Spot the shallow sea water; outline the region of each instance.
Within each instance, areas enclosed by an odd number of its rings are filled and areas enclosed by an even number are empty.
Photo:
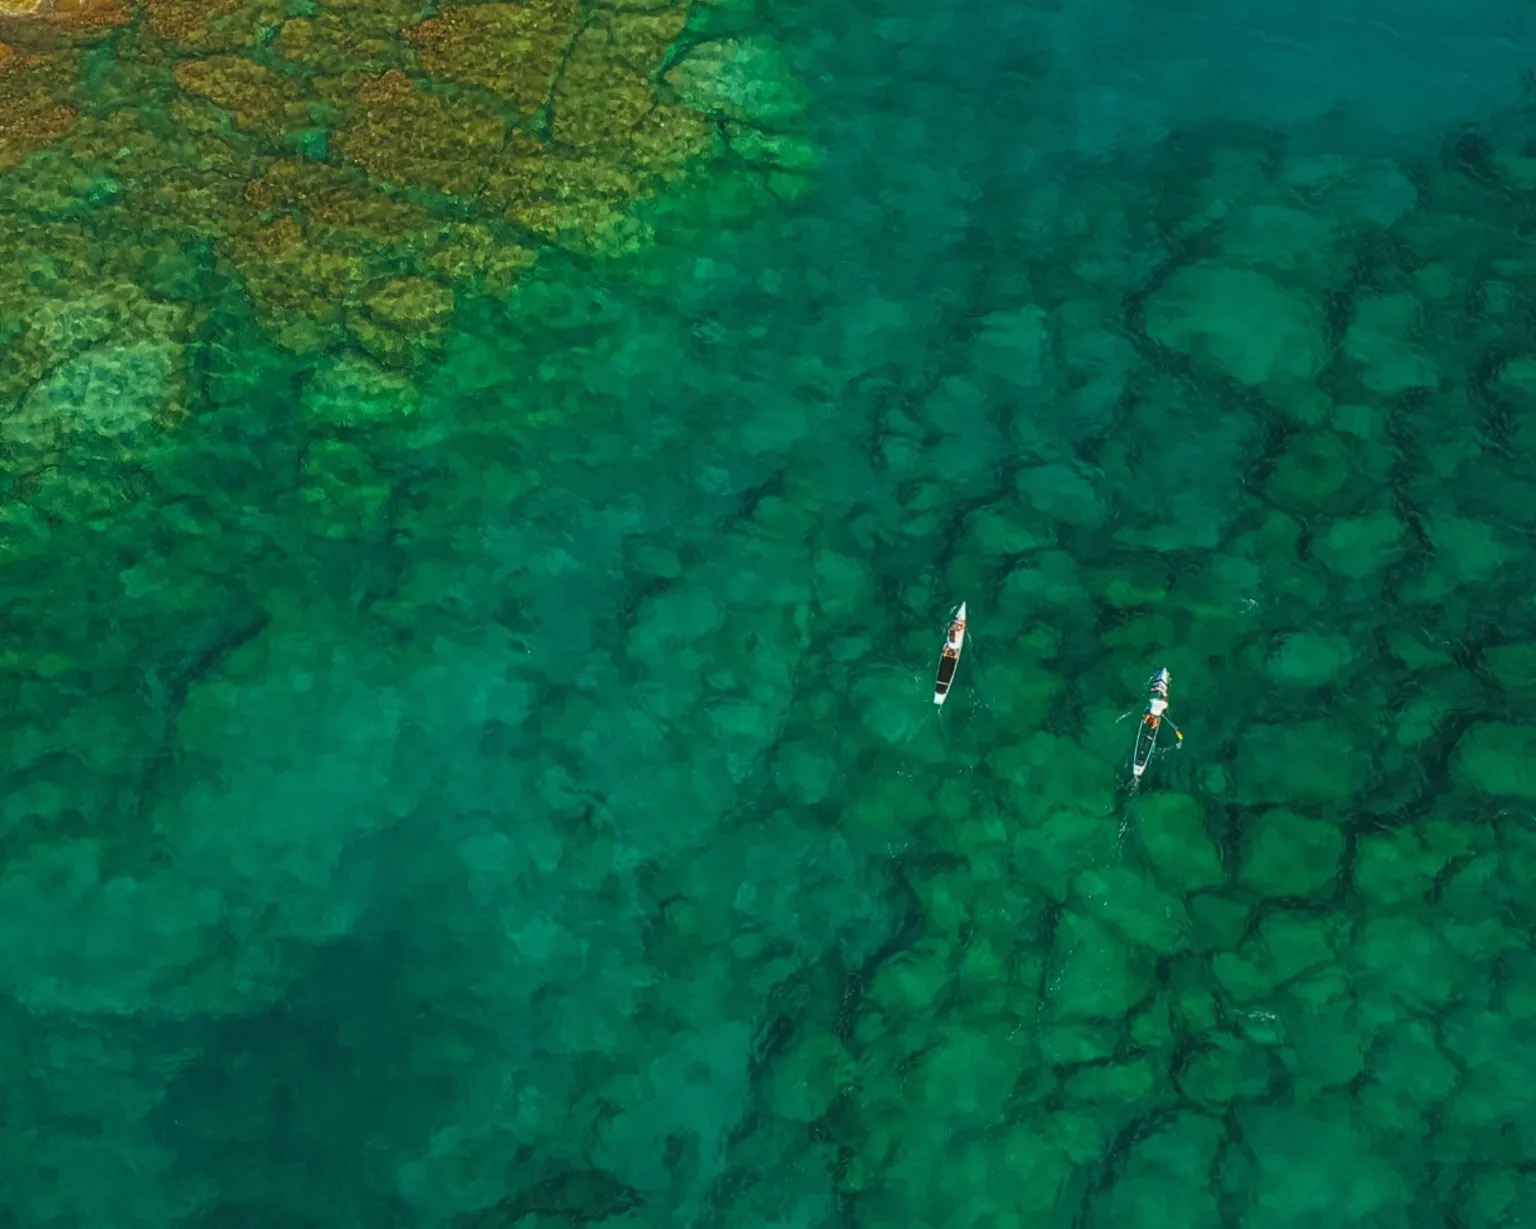
[[[1339,6],[1312,18],[1272,5],[655,5],[662,18],[545,5],[533,35],[512,6],[209,5],[159,3],[0,19],[4,249],[15,274],[0,300],[0,644],[7,688],[0,753],[0,1226],[910,1227],[1519,1226],[1536,1217],[1536,906],[1535,364],[1536,20],[1507,5]],[[1149,674],[1166,665],[1183,739],[1129,788],[1129,756]],[[947,706],[929,702],[947,618],[966,600],[971,630]],[[494,47],[539,48],[547,25],[575,38],[532,79]],[[549,181],[507,153],[524,128],[568,160]],[[669,128],[648,127],[619,80],[654,84]],[[577,28],[609,39],[588,75]]]

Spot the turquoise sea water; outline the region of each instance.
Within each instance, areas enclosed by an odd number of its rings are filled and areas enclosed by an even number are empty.
[[[268,309],[285,298],[189,214],[136,231],[116,214],[173,172],[43,147],[0,173],[0,201],[27,255],[0,312],[5,374],[0,879],[0,1227],[538,1227],[1517,1226],[1536,1218],[1535,608],[1536,410],[1536,116],[1528,108],[1536,22],[1507,5],[1341,6],[1304,18],[1277,4],[701,7],[672,56],[747,46],[735,84],[698,89],[721,143],[631,209],[645,240],[596,248],[493,227],[484,242],[539,252],[513,288],[465,274],[447,318],[371,307],[313,336]],[[168,105],[135,10],[59,89],[104,131],[128,108],[173,145],[206,114]],[[1129,789],[1129,756],[1150,673],[1167,665],[1183,740]],[[260,138],[330,166],[350,156],[315,101]],[[966,600],[971,632],[948,705],[929,702],[947,617]],[[210,219],[251,150],[220,128],[223,154],[196,168]],[[452,185],[415,196],[437,235],[476,213]],[[261,18],[356,23],[361,9],[294,5]],[[324,289],[333,267],[303,254],[281,276]],[[405,247],[369,268],[416,276]]]

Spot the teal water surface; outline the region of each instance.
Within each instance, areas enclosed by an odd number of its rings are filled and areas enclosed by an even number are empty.
[[[1536,118],[1522,93],[1536,22],[1496,5],[1323,13],[1096,5],[897,4],[720,6],[690,17],[669,57],[716,66],[669,80],[708,117],[712,147],[623,209],[625,243],[590,242],[482,212],[446,146],[411,191],[408,237],[285,249],[281,205],[244,187],[244,155],[339,167],[352,155],[316,98],[269,131],[183,66],[233,120],[146,102],[134,122],[201,141],[207,216],[245,200],[265,231],[227,246],[185,214],[139,233],[100,214],[174,176],[159,163],[65,161],[44,144],[0,173],[0,199],[30,254],[3,308],[4,809],[0,809],[0,1227],[303,1227],[1306,1227],[1517,1226],[1536,1216],[1536,820],[1535,265]],[[173,79],[136,41],[165,5],[91,45],[66,95],[106,151],[122,111]],[[1128,764],[1149,674],[1168,666],[1178,726],[1134,790]],[[948,617],[965,600],[970,632],[948,704],[929,699]],[[429,244],[478,225],[472,276]],[[269,20],[356,22],[360,10],[295,5]],[[249,41],[282,72],[294,26]],[[307,243],[322,244],[317,189],[302,188]],[[463,98],[513,90],[482,71]],[[239,48],[196,36],[189,57]]]

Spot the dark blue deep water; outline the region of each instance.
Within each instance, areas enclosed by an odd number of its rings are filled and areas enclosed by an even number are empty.
[[[1069,1229],[1495,1229],[1536,1219],[1536,311],[1536,11],[1507,3],[1042,0],[1022,5],[746,1],[0,0],[0,1046],[0,1226],[4,1229]],[[1144,776],[1130,774],[1151,674],[1169,669],[1169,710]],[[930,701],[950,613],[965,601],[969,631],[947,704]]]

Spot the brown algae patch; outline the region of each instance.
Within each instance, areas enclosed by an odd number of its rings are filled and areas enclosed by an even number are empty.
[[[161,239],[210,244],[218,274],[241,282],[261,323],[287,348],[306,353],[347,344],[390,366],[433,360],[456,304],[467,295],[506,295],[545,246],[595,253],[623,250],[645,240],[632,207],[726,143],[739,150],[741,127],[763,126],[765,149],[794,116],[774,109],[757,116],[740,100],[800,98],[797,81],[756,81],[757,72],[789,73],[783,57],[743,56],[735,43],[705,41],[684,51],[679,38],[711,9],[705,1],[585,8],[573,0],[422,5],[416,0],[336,0],[297,7],[277,0],[0,0],[0,168],[23,178],[0,184],[0,208],[41,202],[59,230],[106,228],[155,248]],[[63,159],[16,170],[27,158],[52,147]],[[133,281],[129,252],[112,260]],[[87,53],[93,80],[81,80]]]

